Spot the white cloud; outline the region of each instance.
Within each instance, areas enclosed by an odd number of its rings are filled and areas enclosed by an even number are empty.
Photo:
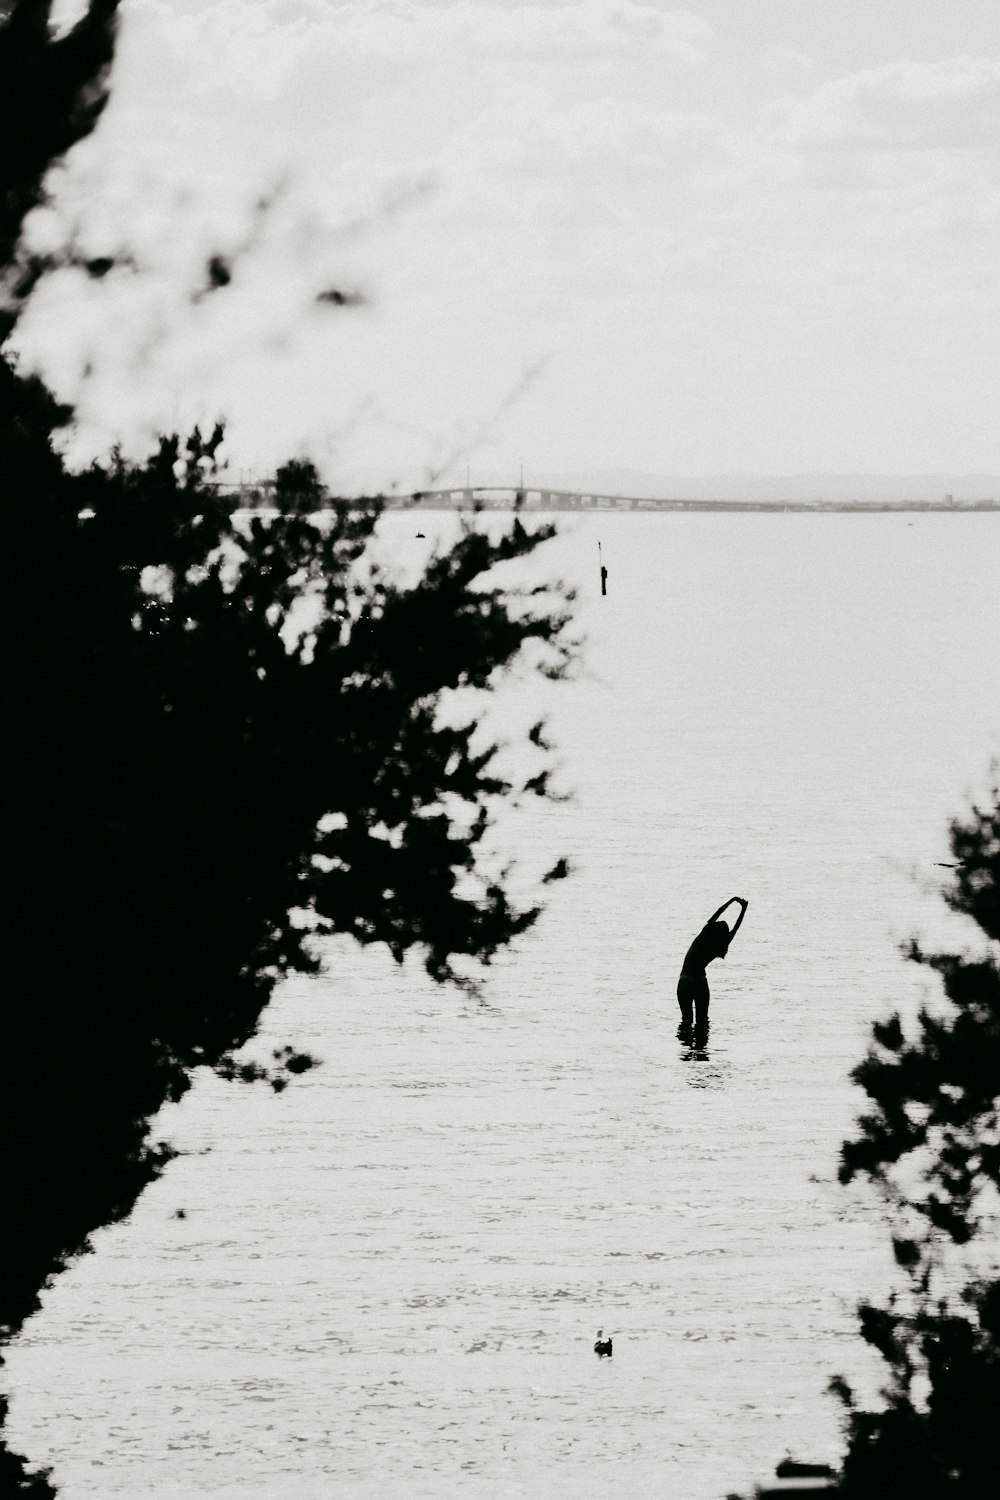
[[[657,87],[700,61],[710,29],[693,14],[633,0],[579,0],[549,8],[464,1],[439,8],[400,0],[357,0],[342,6],[322,0],[223,0],[191,7],[164,0],[134,0],[126,6],[112,99],[98,135],[77,151],[58,193],[64,221],[78,223],[90,253],[107,253],[126,243],[144,270],[141,278],[113,275],[96,288],[70,273],[42,286],[21,332],[24,349],[41,350],[47,328],[63,331],[48,368],[88,414],[118,382],[151,427],[164,384],[213,390],[209,365],[278,349],[301,330],[312,298],[324,281],[380,288],[387,316],[436,304],[435,328],[450,326],[462,297],[496,303],[517,297],[538,311],[538,289],[559,281],[553,264],[560,242],[607,211],[590,185],[664,167],[679,175],[709,124],[645,110],[623,95],[623,81],[651,77]],[[294,177],[225,291],[194,311],[182,295],[203,276],[207,255],[245,242],[255,197],[289,171]],[[84,368],[94,371],[86,391],[79,378]],[[525,358],[538,353],[529,330]]]
[[[814,71],[814,61],[809,55],[797,49],[786,47],[770,47],[762,53],[761,60],[764,71],[778,78],[794,78],[803,79]]]
[[[828,82],[808,98],[781,100],[770,107],[768,120],[777,140],[788,145],[805,148],[880,150],[917,150],[963,148],[995,148],[1000,146],[1000,58],[961,57],[934,62],[902,61]]]
[[[96,447],[130,424],[134,434],[227,411],[244,460],[270,463],[305,441],[387,464],[414,464],[475,434],[529,365],[548,358],[544,375],[499,422],[492,441],[575,468],[588,462],[724,468],[713,442],[740,448],[736,466],[865,467],[850,447],[859,410],[879,411],[886,432],[947,441],[947,404],[929,399],[935,381],[966,393],[967,432],[997,377],[1000,193],[989,157],[999,65],[986,58],[893,66],[824,81],[807,96],[733,113],[731,63],[714,61],[711,33],[691,13],[635,0],[588,0],[516,6],[485,0],[440,4],[368,0],[130,0],[112,102],[97,136],[77,152],[58,195],[63,222],[78,220],[94,254],[129,242],[145,270],[86,287],[72,274],[43,283],[24,323],[22,345],[79,405]],[[235,266],[232,284],[193,308],[186,296],[211,251],[249,243],[255,197],[286,172],[287,185]],[[801,62],[754,49],[740,65],[754,72],[750,96],[804,82]],[[370,311],[317,313],[314,294],[330,282],[372,292]]]
[[[416,0],[352,0],[340,6],[321,0],[216,0],[185,13],[169,0],[132,0],[126,11],[133,42],[144,49],[156,45],[157,68],[145,82],[162,91],[181,83],[206,95],[234,91],[273,101],[286,89],[311,106],[335,101],[329,69],[354,91],[408,75],[418,89],[432,79],[462,91],[467,75],[492,58],[540,65],[547,70],[566,63],[608,60],[626,53],[653,52],[681,67],[701,62],[711,29],[697,15],[635,0],[572,0],[555,8],[462,0],[436,7]],[[318,70],[325,84],[320,95],[311,93]]]

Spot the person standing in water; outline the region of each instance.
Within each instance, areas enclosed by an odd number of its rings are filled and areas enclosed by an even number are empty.
[[[743,898],[733,896],[713,914],[691,944],[684,959],[677,987],[677,996],[682,1018],[682,1027],[689,1028],[694,1021],[699,1030],[707,1029],[710,994],[706,973],[707,964],[718,958],[725,958],[732,940],[742,923],[749,903]],[[732,929],[721,917],[733,904],[739,906],[739,913]]]

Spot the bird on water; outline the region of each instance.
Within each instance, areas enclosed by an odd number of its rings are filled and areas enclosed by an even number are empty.
[[[594,1350],[599,1358],[608,1357],[612,1357],[612,1338],[603,1339],[603,1329],[597,1330],[597,1339],[594,1346]]]

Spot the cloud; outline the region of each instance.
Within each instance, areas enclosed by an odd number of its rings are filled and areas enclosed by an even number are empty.
[[[806,99],[784,99],[769,106],[765,120],[776,142],[797,148],[884,151],[958,149],[990,149],[1000,147],[1000,58],[961,57],[935,62],[902,61],[828,82]]]
[[[425,184],[443,173],[473,176],[467,157],[464,173],[457,149],[473,148],[493,161],[529,158],[531,140],[549,132],[559,116],[643,99],[658,113],[674,79],[701,63],[710,33],[704,21],[689,12],[634,0],[572,0],[567,5],[509,5],[483,0],[437,5],[406,0],[219,0],[193,7],[177,0],[132,0],[126,7],[112,100],[97,140],[75,156],[76,171],[63,185],[67,204],[77,179],[91,219],[113,200],[139,208],[158,190],[160,197],[194,193],[226,215],[254,178],[258,189],[292,175],[331,216],[361,221],[414,182]]]
[[[697,161],[707,122],[637,104],[628,94],[646,78],[658,96],[671,76],[699,65],[711,30],[693,13],[636,0],[575,0],[555,6],[499,4],[472,0],[441,6],[405,0],[220,0],[195,6],[178,0],[131,0],[126,9],[110,104],[97,135],[76,152],[59,182],[58,203],[64,233],[74,226],[90,255],[108,255],[125,243],[146,276],[133,320],[123,314],[134,288],[117,276],[89,289],[71,276],[42,289],[21,334],[27,342],[47,324],[64,328],[63,346],[55,357],[65,380],[71,367],[94,368],[130,336],[145,363],[164,367],[164,341],[184,342],[190,318],[170,311],[170,299],[201,278],[206,260],[245,241],[254,199],[284,180],[287,189],[208,319],[218,337],[225,312],[241,339],[273,344],[297,323],[287,287],[308,307],[325,284],[354,288],[366,270],[398,297],[425,289],[443,270],[452,287],[483,273],[503,246],[502,282],[541,244],[551,246],[570,225],[599,221],[604,208],[589,183],[663,169],[677,176]],[[92,309],[76,319],[82,336],[74,360],[66,315],[77,298]],[[122,339],[101,340],[100,331],[112,306]],[[53,215],[37,216],[35,233],[53,238]],[[388,262],[379,243],[388,227],[397,231]]]
[[[777,77],[788,77],[803,78],[812,73],[814,69],[814,61],[808,54],[796,49],[785,47],[770,47],[761,54],[761,62],[765,72]]]
[[[95,137],[75,153],[60,181],[56,209],[35,224],[50,242],[74,227],[94,257],[128,244],[142,272],[113,271],[96,285],[71,272],[42,284],[21,327],[22,347],[78,408],[93,447],[133,434],[227,413],[241,461],[270,464],[309,441],[318,453],[340,444],[388,466],[459,447],[540,359],[545,372],[499,420],[514,452],[639,458],[658,443],[745,444],[740,462],[780,468],[782,444],[800,443],[795,464],[837,464],[837,454],[810,445],[838,423],[845,455],[867,401],[902,432],[946,431],[938,389],[964,391],[969,431],[996,387],[999,197],[988,147],[995,139],[997,64],[985,58],[893,65],[834,79],[758,111],[760,90],[806,89],[801,61],[748,47],[737,71],[698,16],[644,0],[574,0],[510,6],[498,0],[128,0],[112,102]],[[230,276],[193,306],[189,297],[217,253]],[[316,300],[328,288],[370,294],[365,309]],[[275,201],[263,216],[253,206],[266,189]],[[922,370],[910,417],[905,398]]]
[[[565,182],[574,169],[599,176],[610,171],[640,177],[651,171],[689,175],[700,170],[729,134],[719,120],[707,114],[661,108],[655,109],[636,101],[608,98],[580,101],[540,119],[537,129],[521,140],[515,164],[519,171],[532,170]]]
[[[411,75],[416,85],[441,78],[461,90],[464,78],[495,58],[552,68],[570,62],[610,61],[621,54],[650,51],[678,66],[694,66],[703,59],[711,28],[695,14],[637,0],[573,0],[557,6],[491,4],[488,0],[458,0],[442,7],[413,0],[353,0],[335,5],[325,0],[217,0],[186,12],[169,0],[132,0],[127,12],[129,30],[143,50],[155,43],[158,68],[145,82],[161,92],[181,82],[207,96],[237,90],[241,96],[274,100],[288,89],[311,105],[318,103],[310,88],[318,67],[327,81],[327,103],[336,104],[336,92],[328,86],[332,76],[357,87],[385,84],[390,78]]]

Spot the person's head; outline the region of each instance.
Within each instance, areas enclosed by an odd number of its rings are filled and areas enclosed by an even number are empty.
[[[708,931],[716,957],[725,958],[727,954],[731,939],[731,932],[727,924],[719,919],[710,924]]]

